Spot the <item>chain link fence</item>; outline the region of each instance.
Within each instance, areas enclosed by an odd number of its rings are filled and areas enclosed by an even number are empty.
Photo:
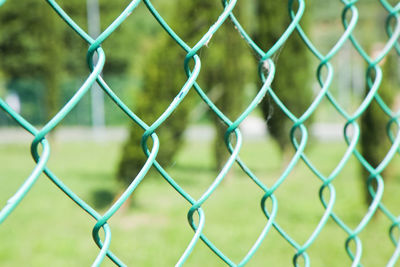
[[[301,19],[308,5],[305,0],[288,0],[288,8],[291,22],[279,39],[272,47],[265,51],[251,38],[234,14],[237,0],[223,1],[220,15],[194,46],[190,46],[175,32],[158,12],[150,0],[132,0],[123,11],[95,40],[64,11],[55,0],[47,0],[50,12],[54,12],[89,45],[86,59],[91,73],[77,91],[49,122],[39,129],[11,108],[4,99],[0,99],[0,108],[34,137],[31,146],[31,152],[36,165],[34,169],[17,191],[0,210],[0,224],[4,221],[18,206],[43,173],[69,198],[97,221],[93,228],[92,237],[99,248],[99,252],[92,266],[99,266],[107,256],[118,266],[126,266],[118,257],[118,251],[110,251],[111,229],[108,222],[135,190],[147,175],[151,167],[155,168],[178,194],[191,205],[187,213],[188,222],[194,233],[192,239],[185,250],[177,261],[177,267],[184,264],[199,241],[205,243],[211,251],[229,266],[242,266],[248,263],[271,232],[275,231],[295,249],[293,264],[310,266],[310,260],[307,251],[317,238],[330,219],[347,234],[345,249],[354,266],[361,266],[363,247],[359,235],[371,221],[376,213],[381,213],[391,221],[388,238],[393,242],[393,253],[386,266],[395,266],[400,254],[400,246],[398,232],[400,219],[383,204],[384,184],[381,174],[399,151],[400,140],[399,125],[399,112],[391,109],[381,98],[379,90],[383,75],[381,63],[391,50],[400,56],[400,3],[393,5],[386,0],[374,1],[386,10],[386,29],[388,38],[378,52],[371,56],[361,44],[354,33],[359,19],[358,1],[342,0],[341,21],[343,25],[343,32],[329,51],[324,54],[301,28]],[[46,137],[67,117],[96,82],[115,104],[115,108],[121,109],[132,122],[140,126],[144,130],[141,145],[148,160],[132,182],[115,202],[104,214],[100,214],[63,183],[61,179],[46,166],[51,156],[49,142]],[[134,16],[137,5],[145,5],[158,23],[187,54],[184,60],[184,70],[188,78],[182,88],[177,88],[177,95],[160,117],[153,124],[148,125],[125,104],[103,78],[101,74],[105,63],[106,52],[100,47],[129,16]],[[231,155],[225,165],[215,178],[209,188],[197,199],[184,190],[181,186],[157,161],[158,150],[163,144],[158,141],[157,130],[177,108],[191,90],[196,91],[197,95],[227,126],[224,142]],[[259,88],[255,97],[238,118],[229,118],[222,113],[196,81],[202,69],[198,52],[209,43],[213,36],[226,21],[231,21],[243,39],[260,59],[258,63],[258,73],[263,85]],[[261,211],[265,216],[265,225],[254,244],[240,262],[235,262],[223,253],[203,232],[206,223],[205,212],[202,207],[216,190],[235,163],[264,192],[264,196],[260,199]],[[266,186],[238,156],[244,140],[239,127],[267,94],[272,99],[293,123],[290,138],[296,151],[285,169],[272,186]],[[275,56],[292,34],[298,34],[320,64],[315,71],[319,88],[313,102],[301,116],[296,116],[284,105],[277,92],[280,89],[271,87],[275,74]],[[300,162],[304,162],[321,183],[319,194],[320,201],[325,210],[313,232],[304,243],[300,243],[290,236],[276,219],[279,205],[276,193],[289,175]],[[337,113],[346,121],[343,127],[343,138],[347,145],[347,150],[334,170],[328,175],[324,175],[308,157],[305,152],[309,139],[309,130],[304,124],[320,105],[322,100],[327,100]],[[349,161],[354,156],[370,174],[367,183],[372,200],[363,218],[356,227],[350,227],[334,211],[336,192],[333,182]],[[366,65],[365,72],[367,83],[367,94],[354,113],[349,113],[331,93],[335,67],[331,62],[345,45],[351,43],[353,49],[363,60]],[[375,168],[362,156],[358,147],[360,132],[359,118],[372,102],[376,102],[388,118],[387,133],[392,145],[381,163]],[[148,147],[148,139],[152,140],[152,146]]]

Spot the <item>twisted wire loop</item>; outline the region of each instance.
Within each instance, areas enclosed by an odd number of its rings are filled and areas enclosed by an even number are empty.
[[[193,237],[177,262],[176,266],[182,266],[190,255],[199,240],[205,243],[211,251],[229,266],[243,266],[248,263],[266,238],[271,229],[275,229],[296,251],[293,257],[293,266],[310,266],[311,262],[307,250],[319,236],[330,218],[346,233],[345,249],[352,262],[352,266],[361,266],[362,242],[359,236],[379,209],[391,222],[389,237],[396,248],[386,266],[394,266],[400,255],[400,237],[396,236],[396,230],[400,229],[400,217],[396,217],[384,204],[382,200],[384,184],[381,174],[399,150],[400,142],[400,111],[392,111],[378,93],[382,79],[382,70],[379,64],[391,50],[400,56],[400,2],[395,7],[385,0],[378,1],[387,12],[386,29],[388,40],[380,53],[374,59],[367,53],[354,34],[359,17],[356,0],[340,0],[343,5],[342,15],[343,33],[327,53],[322,54],[301,27],[301,20],[306,9],[306,0],[288,0],[288,10],[291,20],[281,37],[265,52],[249,35],[234,14],[238,0],[221,0],[221,13],[214,23],[207,28],[201,38],[191,47],[173,30],[154,6],[150,0],[132,0],[116,19],[95,39],[88,35],[62,8],[55,0],[46,0],[49,5],[71,29],[89,45],[86,58],[90,74],[69,100],[49,122],[39,129],[13,110],[4,100],[0,98],[0,107],[24,129],[32,135],[31,153],[36,165],[31,173],[17,191],[0,211],[0,223],[2,223],[18,205],[34,185],[41,173],[45,174],[65,195],[96,220],[92,233],[94,241],[100,250],[92,265],[99,266],[107,256],[118,266],[126,266],[110,249],[111,237],[111,229],[107,222],[133,193],[146,176],[152,165],[179,195],[191,205],[187,213],[187,220],[194,233]],[[94,83],[98,84],[106,94],[125,115],[144,130],[140,145],[148,159],[132,182],[110,208],[102,215],[84,201],[63,183],[47,166],[50,155],[50,144],[45,137],[62,121],[87,93]],[[165,31],[186,53],[183,64],[187,79],[165,111],[150,126],[137,116],[114,92],[101,75],[107,57],[101,45],[135,10],[142,1],[149,12]],[[198,199],[192,198],[156,160],[157,153],[161,145],[157,136],[156,131],[182,102],[190,90],[194,90],[211,111],[216,114],[227,127],[224,137],[224,141],[230,156],[211,184]],[[242,38],[259,58],[258,65],[258,75],[262,85],[250,103],[236,119],[229,118],[213,103],[196,80],[201,72],[201,60],[198,53],[202,47],[206,46],[212,37],[228,19],[233,24]],[[206,219],[202,206],[216,190],[234,164],[238,165],[251,181],[264,192],[260,202],[261,211],[266,217],[265,225],[258,237],[241,260],[235,263],[204,234]],[[290,139],[296,151],[285,169],[271,187],[266,186],[238,156],[243,144],[243,138],[239,126],[258,105],[267,93],[293,124],[290,131]],[[320,89],[309,107],[299,116],[295,116],[277,95],[279,88],[272,88],[276,67],[273,59],[292,34],[298,34],[319,63],[316,72]],[[317,225],[305,242],[300,243],[290,236],[277,221],[278,201],[275,192],[286,180],[300,161],[304,162],[321,183],[318,194],[324,211]],[[346,121],[343,130],[343,135],[347,148],[340,161],[329,175],[324,175],[304,152],[308,142],[309,131],[304,124],[315,111],[323,99],[327,99],[335,109]],[[370,174],[367,183],[372,200],[367,212],[354,229],[350,228],[333,210],[336,199],[336,192],[332,182],[341,172],[353,155]],[[366,64],[367,94],[355,112],[351,114],[346,111],[331,93],[334,71],[331,61],[343,47],[349,41]],[[392,146],[380,164],[376,167],[371,166],[358,150],[357,145],[360,138],[360,127],[357,121],[372,102],[376,102],[389,119],[387,127],[387,134]],[[148,147],[148,138],[152,138],[152,147]],[[100,237],[100,231],[104,231],[104,241]],[[271,209],[267,209],[267,202],[271,202]],[[398,130],[394,134],[393,125]],[[0,6],[6,1],[0,0]]]

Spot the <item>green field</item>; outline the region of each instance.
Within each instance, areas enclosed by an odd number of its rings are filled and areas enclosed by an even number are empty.
[[[30,192],[16,209],[0,227],[0,266],[89,266],[97,256],[98,250],[91,237],[91,231],[95,221],[72,202],[43,175]],[[190,207],[161,177],[154,172],[147,177],[134,193],[131,207],[123,212],[119,212],[109,221],[112,231],[111,249],[129,266],[174,266],[194,235],[186,220],[186,214]],[[203,206],[206,216],[205,233],[214,244],[235,262],[239,262],[256,239],[267,221],[260,208],[260,202],[263,192],[236,167]],[[70,188],[100,212],[104,213],[120,190],[120,186],[113,177],[120,152],[120,143],[97,144],[93,143],[54,143],[52,148],[49,166]],[[318,197],[318,192],[321,182],[301,162],[276,192],[279,205],[277,221],[298,243],[303,244],[315,228],[323,213],[323,209]],[[199,198],[217,175],[212,166],[211,146],[207,143],[191,143],[186,145],[176,162],[167,168],[180,185],[195,198]],[[363,204],[363,194],[356,161],[354,156],[334,182],[337,193],[335,212],[352,228],[356,227],[366,210]],[[0,202],[2,206],[29,174],[34,166],[30,157],[28,144],[1,144],[0,149]],[[308,251],[312,266],[350,266],[351,262],[344,249],[346,234],[330,219],[323,231]],[[364,266],[383,266],[389,259],[395,248],[388,238],[389,219],[379,213],[359,236],[363,242],[363,253],[362,262]],[[262,181],[270,187],[278,177],[283,169],[276,147],[270,142],[246,142],[240,155]],[[265,240],[247,266],[291,266],[295,250],[272,229]],[[337,164],[344,152],[345,146],[341,143],[324,143],[314,142],[306,152],[324,174],[328,174]],[[226,266],[200,240],[186,263],[186,266]],[[400,210],[397,204],[400,181],[396,167],[397,157],[391,167],[391,176],[385,184],[385,202],[394,214],[399,214]],[[102,266],[114,266],[107,258]]]

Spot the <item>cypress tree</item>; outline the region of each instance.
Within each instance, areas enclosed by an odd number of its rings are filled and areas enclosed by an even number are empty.
[[[185,54],[183,50],[168,36],[168,38],[163,32],[150,50],[143,69],[141,93],[137,102],[137,106],[133,108],[134,112],[149,125],[157,119],[173,100],[186,81],[183,65]],[[165,167],[172,162],[181,145],[182,135],[188,123],[188,117],[192,101],[189,93],[178,108],[163,124],[156,132],[160,141],[160,149],[157,156],[157,161]],[[190,1],[185,1],[181,3],[175,2],[173,6],[174,14],[171,19],[171,27],[188,43],[195,40],[199,35],[198,29],[204,27],[207,18],[205,10],[210,6],[207,1],[198,2]],[[143,166],[147,158],[145,156],[140,145],[141,140],[144,132],[137,126],[132,124],[127,142],[123,145],[122,157],[118,166],[117,179],[126,184],[131,182]],[[185,23],[186,18],[192,18],[191,23]]]
[[[245,86],[249,81],[251,66],[249,49],[246,43],[235,28],[234,24],[228,19],[215,34],[209,44],[209,48],[204,55],[205,89],[217,91],[218,98],[215,102],[216,106],[232,121],[236,120],[239,115],[243,112],[245,95]],[[212,112],[212,119],[216,132],[214,144],[215,161],[217,170],[221,169],[230,155],[224,141],[224,135],[228,127]],[[245,12],[247,7],[245,2],[238,1],[233,12],[240,22],[246,27],[246,21]],[[217,14],[221,11],[221,7],[217,6],[212,9]]]
[[[234,120],[239,113],[243,94],[244,72],[245,66],[242,52],[246,47],[231,22],[227,21],[210,41],[209,46],[199,53],[202,61],[202,67],[198,81],[204,90],[208,91],[212,88],[222,91],[222,95],[216,104],[227,116]],[[148,59],[143,71],[143,88],[139,103],[134,111],[149,124],[162,113],[176,95],[186,80],[184,75],[183,64],[184,53],[180,47],[170,40],[161,39],[157,42]],[[206,0],[201,2],[191,1],[185,1],[174,4],[174,15],[171,19],[170,26],[190,45],[194,45],[215,21],[222,10],[222,5],[217,1]],[[187,126],[189,113],[193,100],[189,93],[176,112],[156,131],[160,139],[160,149],[157,159],[164,167],[171,163],[181,144],[182,134]],[[118,178],[126,183],[131,182],[145,162],[145,158],[140,147],[140,142],[143,132],[137,127],[131,127],[129,138],[123,148],[122,158],[118,168]],[[214,121],[218,135],[215,144],[215,148],[218,167],[222,166],[228,154],[223,139],[223,135],[227,127],[214,116]]]
[[[373,100],[361,117],[361,137],[360,135],[361,151],[362,155],[369,164],[375,169],[385,157],[391,145],[390,139],[388,138],[386,126],[390,119],[384,112],[377,102]],[[392,54],[388,54],[382,68],[383,75],[381,84],[378,90],[378,94],[386,104],[390,107],[393,105],[393,101],[395,94],[398,74],[397,57]],[[366,185],[366,181],[371,174],[362,166],[362,177]],[[365,196],[366,204],[369,205],[372,199],[368,190],[367,186],[365,186]],[[384,179],[387,175],[387,168],[380,174]],[[370,88],[367,86],[366,95]],[[376,185],[372,183],[374,187]]]
[[[178,93],[185,81],[182,61],[178,59],[178,50],[177,45],[167,38],[161,38],[150,52],[150,56],[148,57],[143,70],[143,88],[138,98],[137,105],[133,110],[139,117],[149,125],[153,123],[163,112]],[[157,161],[164,166],[170,164],[181,144],[180,140],[187,124],[190,104],[190,99],[184,99],[177,109],[156,132],[159,138],[160,144],[160,149],[157,156]],[[123,148],[122,158],[119,164],[117,178],[125,184],[129,184],[143,166],[147,158],[144,154],[140,145],[144,131],[136,125],[131,124],[129,137]],[[150,142],[149,147],[152,146]]]
[[[288,109],[297,116],[300,116],[312,102],[312,92],[309,80],[311,75],[309,65],[310,60],[307,54],[307,47],[297,33],[293,32],[280,51],[275,55],[276,72],[274,80],[271,87]],[[266,51],[272,47],[286,29],[290,22],[290,18],[288,12],[288,1],[263,1],[259,0],[256,7],[257,13],[258,29],[255,38],[256,42]],[[267,123],[268,130],[273,139],[275,139],[284,155],[290,146],[289,132],[293,124],[276,104],[268,94],[261,103],[261,107],[264,118]],[[307,32],[308,24],[306,14],[304,14],[300,22],[303,30]],[[310,117],[308,123],[313,119]]]

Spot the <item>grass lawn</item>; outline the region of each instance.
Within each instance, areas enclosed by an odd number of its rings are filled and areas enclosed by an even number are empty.
[[[98,254],[98,249],[92,240],[91,231],[95,221],[72,202],[43,175],[17,208],[0,227],[0,266],[89,266]],[[147,177],[134,193],[131,207],[123,212],[116,213],[109,222],[112,230],[111,249],[129,266],[174,266],[194,235],[187,222],[186,216],[190,206],[157,174],[153,173]],[[238,262],[242,259],[257,238],[267,221],[260,208],[260,201],[264,193],[236,167],[203,206],[206,216],[205,233],[209,239],[233,261]],[[99,144],[93,143],[54,143],[52,148],[49,166],[69,187],[101,213],[105,212],[121,188],[114,178],[115,168],[119,158],[120,143]],[[303,245],[318,223],[324,211],[317,194],[322,183],[300,162],[276,192],[279,207],[277,221],[294,240]],[[211,149],[209,143],[188,143],[168,170],[180,185],[195,198],[199,198],[216,177],[217,172],[213,170]],[[341,173],[334,181],[337,195],[334,210],[349,227],[356,228],[366,211],[356,160],[353,156]],[[29,174],[34,166],[30,157],[28,144],[8,145],[1,144],[0,149],[0,201],[1,207]],[[320,235],[308,250],[312,266],[350,266],[351,262],[344,249],[345,233],[330,218]],[[360,235],[363,245],[362,262],[364,266],[385,266],[395,249],[388,237],[389,220],[381,213],[368,224]],[[276,147],[270,142],[246,142],[243,147],[240,156],[266,185],[271,186],[281,174],[283,169]],[[296,251],[272,228],[263,243],[247,266],[292,266],[292,258]],[[320,170],[326,175],[336,166],[345,150],[344,143],[322,143],[314,142],[306,152]],[[400,160],[395,158],[390,171],[392,177],[386,182],[384,200],[395,216],[400,213],[398,193],[400,189],[400,181],[396,167]],[[226,266],[200,240],[187,261],[185,266]],[[113,266],[112,262],[106,259],[102,266]]]

